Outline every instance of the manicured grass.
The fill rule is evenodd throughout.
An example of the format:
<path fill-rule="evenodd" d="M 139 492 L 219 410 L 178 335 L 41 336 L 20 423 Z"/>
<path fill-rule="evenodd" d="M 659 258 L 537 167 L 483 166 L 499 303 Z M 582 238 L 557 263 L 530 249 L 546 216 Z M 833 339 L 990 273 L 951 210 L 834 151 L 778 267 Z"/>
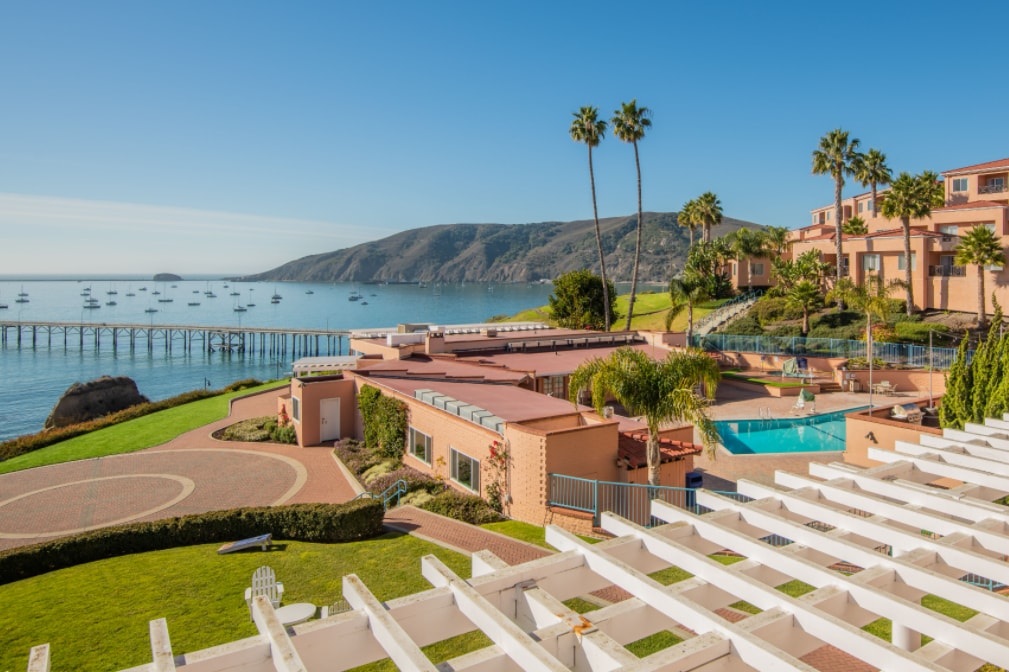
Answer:
<path fill-rule="evenodd" d="M 770 387 L 785 388 L 789 388 L 804 387 L 810 384 L 808 381 L 803 382 L 778 380 L 767 377 L 752 377 L 727 371 L 722 373 L 723 378 Z"/>
<path fill-rule="evenodd" d="M 8 473 L 25 469 L 71 461 L 132 452 L 161 444 L 185 432 L 227 417 L 230 399 L 276 387 L 283 383 L 273 382 L 264 385 L 193 402 L 97 430 L 0 463 L 0 473 Z"/>
<path fill-rule="evenodd" d="M 631 324 L 632 329 L 645 330 L 664 330 L 666 314 L 671 304 L 668 292 L 638 293 L 635 302 L 635 312 Z M 540 321 L 552 323 L 549 305 L 524 310 L 502 321 L 507 322 Z M 724 300 L 704 302 L 694 307 L 694 319 L 695 323 L 722 304 Z M 687 326 L 686 310 L 683 310 L 674 320 L 671 326 L 672 331 L 684 331 Z M 616 305 L 621 315 L 626 316 L 629 298 L 629 294 L 617 296 Z M 619 331 L 624 329 L 626 317 L 623 317 L 613 323 L 612 330 Z"/>
<path fill-rule="evenodd" d="M 257 566 L 266 564 L 274 568 L 285 587 L 284 603 L 311 602 L 322 607 L 342 597 L 342 576 L 356 573 L 381 601 L 429 589 L 431 585 L 421 576 L 421 556 L 434 554 L 462 577 L 470 577 L 469 558 L 410 536 L 390 533 L 372 540 L 342 544 L 317 544 L 287 541 L 271 552 L 253 551 L 217 556 L 218 543 L 119 557 L 75 567 L 0 586 L 0 670 L 25 670 L 30 647 L 49 641 L 54 669 L 71 669 L 83 672 L 125 668 L 150 662 L 149 620 L 166 617 L 175 655 L 258 634 L 244 601 L 244 590 Z"/>
<path fill-rule="evenodd" d="M 551 550 L 558 550 L 545 541 L 545 528 L 527 523 L 513 520 L 500 521 L 502 522 L 488 523 L 481 526 L 487 529 L 513 538 Z M 602 539 L 578 535 L 580 539 L 590 543 L 599 543 Z"/>

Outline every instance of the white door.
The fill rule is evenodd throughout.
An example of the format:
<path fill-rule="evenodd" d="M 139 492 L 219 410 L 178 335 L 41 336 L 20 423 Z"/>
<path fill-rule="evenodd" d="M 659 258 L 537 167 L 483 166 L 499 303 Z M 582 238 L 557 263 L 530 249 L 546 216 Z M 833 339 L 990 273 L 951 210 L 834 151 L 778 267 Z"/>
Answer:
<path fill-rule="evenodd" d="M 320 410 L 320 442 L 335 440 L 340 438 L 340 398 L 321 399 Z"/>

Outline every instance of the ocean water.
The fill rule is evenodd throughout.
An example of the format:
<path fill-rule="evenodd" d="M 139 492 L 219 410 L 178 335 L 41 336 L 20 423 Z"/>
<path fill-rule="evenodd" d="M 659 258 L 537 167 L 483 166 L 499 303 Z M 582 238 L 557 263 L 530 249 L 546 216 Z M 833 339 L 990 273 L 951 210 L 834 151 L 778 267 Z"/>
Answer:
<path fill-rule="evenodd" d="M 372 285 L 341 283 L 239 283 L 207 278 L 165 283 L 126 277 L 106 280 L 0 278 L 0 303 L 9 306 L 0 310 L 0 323 L 55 321 L 91 324 L 150 324 L 343 330 L 388 327 L 407 322 L 446 324 L 480 323 L 495 315 L 510 315 L 525 309 L 546 304 L 552 284 L 508 284 Z M 53 405 L 70 385 L 107 375 L 132 377 L 143 394 L 154 401 L 202 387 L 220 388 L 243 378 L 274 379 L 290 371 L 291 360 L 268 354 L 191 351 L 137 348 L 134 352 L 121 346 L 115 353 L 106 342 L 97 351 L 91 342 L 85 344 L 41 341 L 33 348 L 29 337 L 23 334 L 21 348 L 12 342 L 0 349 L 0 440 L 40 430 Z M 86 309 L 87 289 L 102 307 Z M 251 304 L 245 312 L 234 312 L 234 306 Z M 347 300 L 351 292 L 359 292 L 360 301 Z M 27 303 L 16 303 L 20 293 L 27 293 Z M 270 300 L 275 293 L 284 297 L 275 305 Z M 216 299 L 204 296 L 208 289 L 216 294 Z"/>

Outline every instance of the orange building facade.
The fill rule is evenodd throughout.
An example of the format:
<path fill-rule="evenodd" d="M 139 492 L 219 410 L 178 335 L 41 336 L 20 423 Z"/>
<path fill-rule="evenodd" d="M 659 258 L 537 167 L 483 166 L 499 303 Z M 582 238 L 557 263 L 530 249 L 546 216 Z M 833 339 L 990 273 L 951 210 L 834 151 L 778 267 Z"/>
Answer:
<path fill-rule="evenodd" d="M 975 226 L 988 226 L 1009 248 L 1009 158 L 942 172 L 946 202 L 943 207 L 934 209 L 928 218 L 911 220 L 911 264 L 913 292 L 916 310 L 947 310 L 973 312 L 977 309 L 978 269 L 955 264 L 955 250 L 962 236 Z M 842 235 L 843 257 L 841 261 L 843 272 L 859 285 L 871 274 L 881 276 L 884 280 L 905 279 L 905 264 L 901 221 L 887 219 L 879 214 L 887 189 L 879 189 L 874 204 L 870 193 L 862 193 L 842 200 L 843 222 L 856 216 L 866 221 L 867 233 L 857 235 Z M 824 262 L 836 266 L 838 262 L 836 253 L 834 207 L 833 202 L 812 211 L 810 225 L 792 231 L 789 256 L 794 258 L 810 250 L 816 250 Z M 983 268 L 986 312 L 992 313 L 991 293 L 996 293 L 1002 306 L 1009 304 L 1009 270 L 1002 266 Z M 730 277 L 737 289 L 745 289 L 747 284 L 760 285 L 755 279 L 751 284 L 743 272 Z M 769 263 L 768 259 L 753 259 L 750 264 Z M 769 276 L 765 286 L 773 283 Z"/>
<path fill-rule="evenodd" d="M 582 533 L 591 531 L 591 519 L 575 512 L 557 510 L 549 506 L 548 477 L 549 473 L 610 482 L 647 483 L 645 444 L 648 428 L 641 422 L 618 415 L 603 417 L 590 408 L 567 401 L 569 373 L 589 356 L 604 356 L 618 345 L 557 347 L 528 342 L 523 352 L 510 352 L 520 339 L 495 338 L 480 334 L 454 340 L 461 346 L 461 353 L 446 353 L 442 337 L 424 339 L 438 352 L 427 352 L 421 343 L 357 339 L 351 345 L 358 353 L 369 352 L 358 361 L 358 368 L 339 375 L 294 377 L 288 391 L 277 400 L 278 408 L 288 410 L 301 446 L 325 445 L 341 438 L 363 439 L 363 423 L 357 407 L 357 395 L 366 384 L 405 404 L 409 418 L 403 464 L 440 479 L 458 491 L 487 498 L 492 490 L 499 490 L 506 516 L 539 525 L 552 522 Z M 682 488 L 700 447 L 693 444 L 693 426 L 685 425 L 661 431 L 661 483 Z M 639 343 L 636 347 L 653 350 L 655 346 Z M 552 336 L 568 338 L 559 329 Z M 542 337 L 551 330 L 541 330 L 536 336 Z M 474 347 L 484 338 L 482 350 Z"/>

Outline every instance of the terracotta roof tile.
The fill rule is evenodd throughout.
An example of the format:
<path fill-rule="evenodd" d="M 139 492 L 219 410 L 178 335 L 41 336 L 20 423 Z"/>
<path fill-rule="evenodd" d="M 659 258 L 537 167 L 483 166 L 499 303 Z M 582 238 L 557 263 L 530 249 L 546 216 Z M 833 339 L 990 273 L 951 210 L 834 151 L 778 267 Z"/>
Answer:
<path fill-rule="evenodd" d="M 903 228 L 893 228 L 860 235 L 855 237 L 864 239 L 873 238 L 903 237 Z M 911 237 L 930 237 L 941 238 L 949 235 L 938 232 L 926 230 L 919 227 L 911 227 L 910 230 Z"/>
<path fill-rule="evenodd" d="M 950 170 L 942 172 L 942 175 L 947 176 L 966 173 L 970 173 L 1002 168 L 1009 169 L 1009 158 L 1005 158 L 998 160 L 992 161 Z"/>
<path fill-rule="evenodd" d="M 626 460 L 631 468 L 645 467 L 647 463 L 646 443 L 648 438 L 648 433 L 622 432 L 619 436 L 618 457 Z M 700 454 L 703 449 L 697 445 L 660 437 L 660 446 L 661 462 L 667 462 L 683 456 Z"/>
<path fill-rule="evenodd" d="M 934 210 L 933 212 L 988 208 L 995 207 L 1006 207 L 1006 203 L 991 201 L 973 201 L 971 202 L 959 203 Z"/>

